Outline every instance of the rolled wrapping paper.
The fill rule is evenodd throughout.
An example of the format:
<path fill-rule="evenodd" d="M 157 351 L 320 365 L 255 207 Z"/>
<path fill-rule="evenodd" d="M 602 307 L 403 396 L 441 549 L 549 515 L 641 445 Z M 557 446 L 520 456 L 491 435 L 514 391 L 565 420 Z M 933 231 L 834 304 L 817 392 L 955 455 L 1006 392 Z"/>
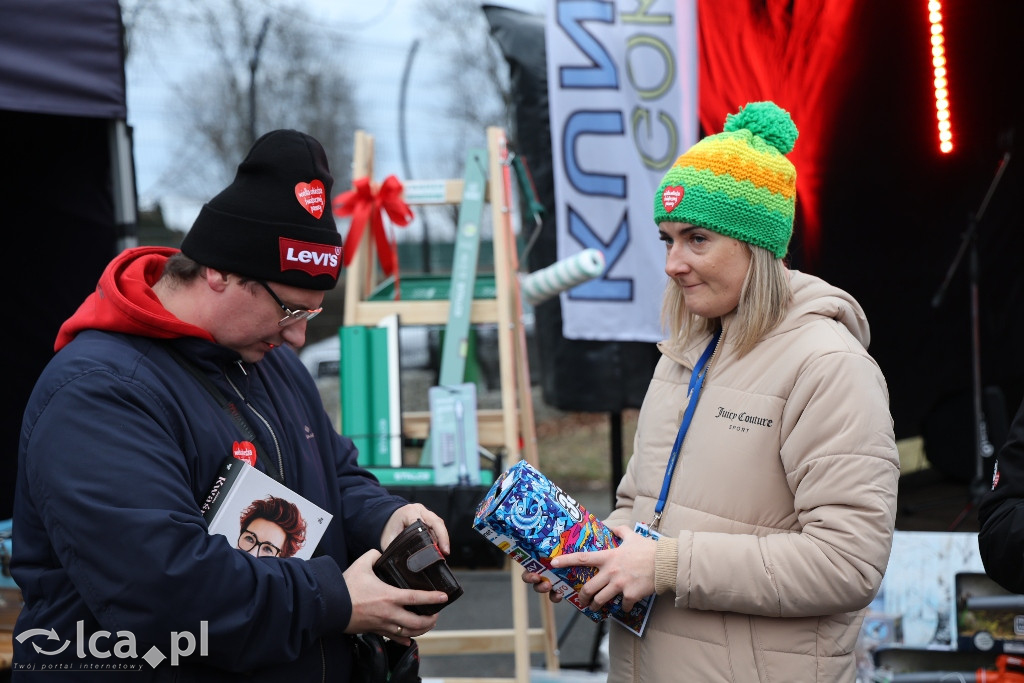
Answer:
<path fill-rule="evenodd" d="M 538 271 L 521 276 L 521 291 L 527 302 L 534 306 L 573 287 L 603 274 L 605 267 L 604 253 L 598 249 L 588 248 L 571 257 L 559 261 Z"/>

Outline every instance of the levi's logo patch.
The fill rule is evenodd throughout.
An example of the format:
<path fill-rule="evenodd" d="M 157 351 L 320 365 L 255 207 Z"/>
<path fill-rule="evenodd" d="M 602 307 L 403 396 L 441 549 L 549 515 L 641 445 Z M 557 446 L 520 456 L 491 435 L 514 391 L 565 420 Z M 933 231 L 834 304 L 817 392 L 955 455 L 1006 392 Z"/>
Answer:
<path fill-rule="evenodd" d="M 319 179 L 314 179 L 311 183 L 300 182 L 295 185 L 295 195 L 300 204 L 305 210 L 318 219 L 322 216 L 325 206 L 325 191 L 323 183 Z"/>
<path fill-rule="evenodd" d="M 667 213 L 671 213 L 680 203 L 684 195 L 684 186 L 668 186 L 663 189 L 661 200 L 664 208 Z"/>
<path fill-rule="evenodd" d="M 282 273 L 288 270 L 299 270 L 314 276 L 325 274 L 337 279 L 341 264 L 341 256 L 342 250 L 340 246 L 320 244 L 279 237 L 280 265 Z"/>

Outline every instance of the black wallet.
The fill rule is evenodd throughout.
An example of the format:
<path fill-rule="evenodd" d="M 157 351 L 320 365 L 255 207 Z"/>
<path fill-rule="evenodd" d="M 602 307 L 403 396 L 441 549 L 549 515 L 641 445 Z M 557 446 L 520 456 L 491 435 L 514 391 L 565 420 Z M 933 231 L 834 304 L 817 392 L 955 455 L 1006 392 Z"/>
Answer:
<path fill-rule="evenodd" d="M 453 602 L 463 594 L 463 589 L 454 575 L 425 523 L 418 520 L 405 528 L 388 546 L 373 566 L 375 574 L 383 581 L 397 587 L 418 590 L 433 590 L 445 592 L 449 598 L 447 603 L 407 606 L 410 611 L 423 615 L 432 615 Z"/>

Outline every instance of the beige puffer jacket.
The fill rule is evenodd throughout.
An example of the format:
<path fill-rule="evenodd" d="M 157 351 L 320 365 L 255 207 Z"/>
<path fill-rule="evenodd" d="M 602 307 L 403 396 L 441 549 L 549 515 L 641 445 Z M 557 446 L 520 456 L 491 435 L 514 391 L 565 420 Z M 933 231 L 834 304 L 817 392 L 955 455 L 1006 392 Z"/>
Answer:
<path fill-rule="evenodd" d="M 661 523 L 656 578 L 659 593 L 642 640 L 616 625 L 610 626 L 610 682 L 782 683 L 855 681 L 854 651 L 864 609 L 878 591 L 889 557 L 894 526 L 899 464 L 884 377 L 866 350 L 870 335 L 862 307 L 848 294 L 811 275 L 792 271 L 793 302 L 784 323 L 740 359 L 725 334 L 711 367 L 675 471 Z M 665 347 L 640 413 L 633 454 L 617 493 L 618 505 L 607 521 L 611 526 L 651 521 L 681 417 L 690 370 L 709 340 L 684 349 Z"/>

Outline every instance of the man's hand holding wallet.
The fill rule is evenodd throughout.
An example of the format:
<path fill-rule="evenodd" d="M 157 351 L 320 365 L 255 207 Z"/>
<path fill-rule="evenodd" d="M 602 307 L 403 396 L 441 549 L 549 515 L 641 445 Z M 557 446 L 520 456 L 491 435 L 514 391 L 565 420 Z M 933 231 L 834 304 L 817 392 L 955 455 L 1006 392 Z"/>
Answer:
<path fill-rule="evenodd" d="M 406 606 L 410 611 L 422 615 L 433 615 L 462 595 L 463 590 L 444 558 L 427 525 L 420 519 L 405 528 L 387 547 L 373 566 L 375 574 L 383 581 L 399 588 L 445 592 L 448 596 L 447 603 Z"/>

